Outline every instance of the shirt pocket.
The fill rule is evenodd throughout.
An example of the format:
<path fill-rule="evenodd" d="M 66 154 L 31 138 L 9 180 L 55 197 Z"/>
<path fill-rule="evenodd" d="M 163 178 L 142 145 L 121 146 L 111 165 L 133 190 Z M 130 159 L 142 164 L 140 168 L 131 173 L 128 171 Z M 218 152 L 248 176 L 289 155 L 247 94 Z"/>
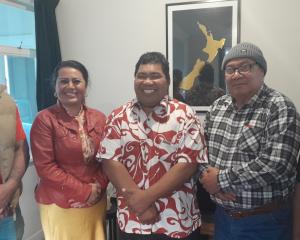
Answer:
<path fill-rule="evenodd" d="M 178 144 L 173 142 L 169 139 L 163 136 L 159 136 L 161 137 L 156 137 L 153 142 L 153 146 L 151 149 L 151 153 L 153 156 L 157 156 L 158 160 L 166 162 L 163 164 L 170 164 L 170 167 L 176 164 L 177 162 L 177 157 Z"/>
<path fill-rule="evenodd" d="M 101 126 L 95 126 L 94 128 L 90 129 L 88 133 L 88 137 L 93 143 L 96 148 L 95 149 L 97 152 L 98 150 L 98 149 L 100 141 L 101 136 L 103 129 Z"/>
<path fill-rule="evenodd" d="M 61 126 L 56 126 L 55 131 L 55 139 L 59 139 L 66 138 L 68 135 L 68 131 L 65 127 Z"/>
<path fill-rule="evenodd" d="M 96 126 L 90 130 L 89 131 L 89 135 L 93 137 L 99 137 L 100 139 L 103 129 L 104 128 L 100 126 Z"/>
<path fill-rule="evenodd" d="M 238 150 L 245 153 L 252 154 L 256 156 L 259 152 L 261 147 L 261 142 L 264 135 L 264 128 L 263 124 L 258 122 L 252 123 L 250 122 L 249 124 L 245 124 L 242 130 L 241 135 L 241 136 L 238 141 Z"/>

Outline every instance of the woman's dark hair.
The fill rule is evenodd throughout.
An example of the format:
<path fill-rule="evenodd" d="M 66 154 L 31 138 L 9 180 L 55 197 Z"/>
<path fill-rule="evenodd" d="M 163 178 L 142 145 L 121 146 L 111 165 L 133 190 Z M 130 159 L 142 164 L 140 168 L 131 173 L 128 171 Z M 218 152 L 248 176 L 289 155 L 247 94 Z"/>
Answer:
<path fill-rule="evenodd" d="M 134 75 L 135 77 L 137 73 L 140 66 L 140 65 L 151 64 L 160 64 L 162 68 L 162 70 L 165 76 L 167 81 L 170 82 L 169 65 L 168 61 L 167 60 L 164 55 L 158 52 L 147 52 L 141 56 L 136 64 L 135 69 Z"/>
<path fill-rule="evenodd" d="M 58 77 L 58 73 L 60 69 L 67 67 L 73 68 L 81 72 L 82 75 L 84 80 L 85 80 L 86 86 L 88 86 L 89 79 L 89 75 L 87 70 L 85 66 L 81 63 L 77 61 L 73 60 L 67 60 L 65 61 L 61 61 L 55 68 L 53 72 L 52 78 L 52 82 L 54 89 Z"/>

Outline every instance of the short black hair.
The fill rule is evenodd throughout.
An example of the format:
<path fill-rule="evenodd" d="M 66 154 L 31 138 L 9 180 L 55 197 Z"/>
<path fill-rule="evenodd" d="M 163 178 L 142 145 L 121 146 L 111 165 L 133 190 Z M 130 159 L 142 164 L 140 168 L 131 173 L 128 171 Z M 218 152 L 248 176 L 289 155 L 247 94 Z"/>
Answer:
<path fill-rule="evenodd" d="M 87 87 L 88 85 L 89 79 L 89 75 L 87 70 L 85 66 L 81 63 L 77 61 L 73 60 L 65 60 L 67 61 L 62 61 L 59 63 L 58 64 L 53 71 L 52 78 L 53 87 L 55 87 L 55 86 L 57 79 L 59 70 L 63 68 L 68 67 L 73 68 L 81 72 L 81 73 L 86 84 Z"/>
<path fill-rule="evenodd" d="M 136 64 L 135 69 L 134 75 L 135 77 L 137 73 L 140 66 L 140 65 L 151 64 L 160 64 L 162 68 L 162 70 L 165 76 L 167 81 L 170 82 L 169 63 L 168 61 L 162 53 L 158 52 L 148 52 L 146 53 L 145 53 L 141 56 Z"/>

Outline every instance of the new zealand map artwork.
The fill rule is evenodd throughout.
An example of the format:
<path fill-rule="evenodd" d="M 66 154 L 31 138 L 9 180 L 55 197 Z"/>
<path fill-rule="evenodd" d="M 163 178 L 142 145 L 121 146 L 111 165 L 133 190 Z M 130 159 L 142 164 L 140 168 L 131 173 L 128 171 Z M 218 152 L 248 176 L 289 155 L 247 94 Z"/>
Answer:
<path fill-rule="evenodd" d="M 232 16 L 233 12 L 232 7 L 224 7 L 189 9 L 180 10 L 173 12 L 172 19 L 172 59 L 173 81 L 173 96 L 179 100 L 187 103 L 192 106 L 208 106 L 216 99 L 226 93 L 226 88 L 223 74 L 221 70 L 221 63 L 226 51 L 232 47 L 232 35 L 233 29 Z"/>
<path fill-rule="evenodd" d="M 179 87 L 184 90 L 190 90 L 194 84 L 194 80 L 200 75 L 203 68 L 206 63 L 212 63 L 218 53 L 218 50 L 223 48 L 224 45 L 226 40 L 225 38 L 221 38 L 220 40 L 217 40 L 213 38 L 213 33 L 210 31 L 208 31 L 206 26 L 198 22 L 197 23 L 199 29 L 204 35 L 206 39 L 206 46 L 201 50 L 204 52 L 209 56 L 206 60 L 200 58 L 200 57 L 196 59 L 196 61 L 190 73 L 187 74 L 183 79 Z"/>

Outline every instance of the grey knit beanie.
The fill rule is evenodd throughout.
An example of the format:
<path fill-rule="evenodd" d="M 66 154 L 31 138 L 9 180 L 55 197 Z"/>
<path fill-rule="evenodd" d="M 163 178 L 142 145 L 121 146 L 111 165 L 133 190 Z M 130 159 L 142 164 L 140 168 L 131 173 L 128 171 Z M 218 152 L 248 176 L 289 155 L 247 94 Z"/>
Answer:
<path fill-rule="evenodd" d="M 222 63 L 222 69 L 223 71 L 228 61 L 238 58 L 249 58 L 253 60 L 263 69 L 265 74 L 267 71 L 267 64 L 262 52 L 260 48 L 255 45 L 251 43 L 245 42 L 238 44 L 232 48 L 231 49 L 225 56 Z"/>

